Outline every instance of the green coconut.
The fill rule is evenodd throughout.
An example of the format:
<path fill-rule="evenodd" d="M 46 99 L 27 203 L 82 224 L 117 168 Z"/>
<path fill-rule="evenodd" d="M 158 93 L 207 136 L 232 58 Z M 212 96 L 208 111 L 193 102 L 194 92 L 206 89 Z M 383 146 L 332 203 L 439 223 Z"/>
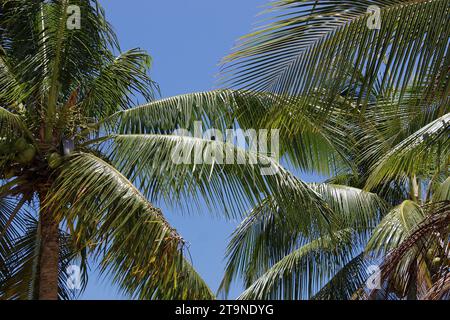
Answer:
<path fill-rule="evenodd" d="M 14 146 L 15 151 L 20 153 L 21 152 L 26 150 L 29 146 L 25 138 L 20 138 L 15 141 Z"/>
<path fill-rule="evenodd" d="M 52 169 L 54 169 L 58 167 L 61 163 L 62 161 L 62 157 L 57 153 L 52 153 L 48 158 L 49 167 Z"/>
<path fill-rule="evenodd" d="M 16 156 L 16 161 L 23 165 L 24 165 L 28 164 L 32 162 L 36 154 L 36 150 L 33 145 L 28 145 L 27 147 Z"/>
<path fill-rule="evenodd" d="M 437 257 L 433 259 L 433 265 L 437 265 L 440 264 L 441 260 L 441 258 Z"/>

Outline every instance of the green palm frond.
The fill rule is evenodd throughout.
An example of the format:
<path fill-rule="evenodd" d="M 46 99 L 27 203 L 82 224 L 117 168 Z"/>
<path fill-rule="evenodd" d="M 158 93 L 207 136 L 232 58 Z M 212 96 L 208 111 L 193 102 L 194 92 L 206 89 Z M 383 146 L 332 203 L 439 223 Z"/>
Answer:
<path fill-rule="evenodd" d="M 2 141 L 1 139 L 7 138 L 11 139 L 18 136 L 23 135 L 28 130 L 26 126 L 22 120 L 20 116 L 0 106 L 0 144 Z"/>
<path fill-rule="evenodd" d="M 161 197 L 170 203 L 174 202 L 184 207 L 197 204 L 199 194 L 210 207 L 220 209 L 228 216 L 237 216 L 243 213 L 249 205 L 258 203 L 264 196 L 272 195 L 280 203 L 285 204 L 286 210 L 297 211 L 298 206 L 302 205 L 311 217 L 309 225 L 317 224 L 326 229 L 327 220 L 332 220 L 332 214 L 319 196 L 304 183 L 293 176 L 281 166 L 276 159 L 254 151 L 241 148 L 231 143 L 215 140 L 177 135 L 168 135 L 148 134 L 146 135 L 117 135 L 112 137 L 113 141 L 107 149 L 106 153 L 113 164 L 141 189 L 149 198 L 156 201 Z M 295 207 L 292 200 L 296 201 Z"/>
<path fill-rule="evenodd" d="M 145 274 L 145 271 L 140 271 L 134 263 L 134 259 L 129 261 L 133 267 L 133 273 L 128 272 L 129 265 L 119 262 L 118 264 L 114 263 L 110 264 L 111 270 L 104 268 L 104 272 L 110 274 L 114 283 L 116 283 L 122 291 L 132 297 L 143 300 L 211 300 L 215 298 L 214 295 L 208 286 L 198 274 L 187 260 L 183 259 L 180 266 L 175 270 L 165 270 L 162 268 L 158 268 L 157 263 L 152 263 L 155 269 L 150 273 Z M 167 277 L 167 272 L 171 273 L 171 278 Z M 113 262 L 118 262 L 122 256 L 118 256 L 120 257 Z M 156 281 L 160 283 L 155 285 Z"/>
<path fill-rule="evenodd" d="M 149 299 L 162 295 L 165 287 L 168 291 L 179 276 L 178 285 L 197 283 L 196 287 L 185 288 L 174 286 L 171 293 L 179 293 L 181 298 L 185 294 L 194 297 L 204 294 L 207 290 L 199 292 L 192 291 L 201 285 L 200 280 L 188 269 L 183 261 L 183 240 L 174 229 L 170 227 L 159 209 L 152 206 L 147 200 L 122 174 L 109 164 L 90 154 L 74 154 L 65 161 L 57 178 L 49 194 L 47 206 L 58 212 L 66 212 L 62 215 L 79 246 L 91 249 L 100 260 L 104 272 L 111 274 L 115 282 L 128 293 Z M 66 206 L 71 209 L 65 211 Z M 188 277 L 187 281 L 182 279 Z"/>
<path fill-rule="evenodd" d="M 220 289 L 226 294 L 232 281 L 238 276 L 242 276 L 247 287 L 251 285 L 254 281 L 273 265 L 298 247 L 314 237 L 310 235 L 310 226 L 302 219 L 301 209 L 291 213 L 287 212 L 272 199 L 268 198 L 254 209 L 234 233 L 227 250 L 228 263 L 225 276 Z M 355 244 L 364 238 L 366 233 L 374 226 L 386 210 L 386 204 L 374 194 L 369 193 L 353 188 L 343 186 L 322 184 L 310 184 L 309 186 L 320 195 L 323 200 L 329 205 L 338 218 L 340 224 L 332 227 L 343 226 L 361 234 L 355 238 Z"/>
<path fill-rule="evenodd" d="M 159 100 L 127 110 L 120 111 L 108 118 L 104 121 L 107 128 L 111 126 L 116 129 L 111 131 L 127 134 L 140 134 L 173 131 L 179 128 L 190 129 L 194 121 L 203 121 L 207 115 L 212 117 L 216 114 L 224 114 L 231 109 L 234 104 L 233 93 L 230 91 L 217 91 L 213 92 L 202 92 L 178 96 L 165 99 Z"/>
<path fill-rule="evenodd" d="M 195 270 L 191 264 L 185 259 L 181 271 L 174 280 L 167 288 L 161 287 L 153 297 L 160 300 L 176 299 L 187 300 L 211 300 L 216 298 L 213 293 L 205 282 Z M 142 296 L 140 297 L 147 298 L 146 296 Z"/>
<path fill-rule="evenodd" d="M 239 298 L 245 300 L 282 299 L 301 299 L 307 297 L 311 297 L 325 285 L 331 277 L 337 273 L 346 263 L 350 261 L 352 252 L 351 247 L 352 232 L 349 230 L 340 230 L 328 236 L 314 240 L 302 246 L 286 256 L 274 265 L 254 282 Z"/>
<path fill-rule="evenodd" d="M 133 49 L 123 53 L 116 57 L 108 57 L 108 59 L 100 69 L 97 76 L 90 80 L 86 86 L 87 90 L 80 92 L 80 108 L 86 115 L 100 119 L 107 117 L 121 110 L 130 108 L 133 104 L 132 98 L 132 94 L 139 92 L 146 101 L 154 100 L 154 91 L 158 90 L 157 86 L 151 79 L 148 74 L 148 70 L 151 66 L 152 59 L 147 53 L 137 49 Z"/>
<path fill-rule="evenodd" d="M 439 152 L 441 159 L 448 159 L 450 155 L 450 142 L 448 133 L 450 128 L 450 114 L 446 114 L 430 123 L 405 139 L 393 148 L 386 154 L 374 165 L 368 178 L 366 187 L 370 189 L 380 184 L 396 179 L 401 180 L 422 173 L 428 163 L 433 163 L 436 153 Z"/>
<path fill-rule="evenodd" d="M 37 221 L 31 217 L 25 225 L 26 229 L 24 234 L 16 238 L 6 261 L 7 265 L 9 269 L 9 273 L 5 280 L 1 283 L 0 294 L 0 298 L 6 300 L 10 300 L 14 299 L 25 300 L 36 298 L 38 290 L 36 278 L 37 272 L 36 268 L 38 256 L 39 240 L 39 236 L 37 232 Z"/>
<path fill-rule="evenodd" d="M 373 91 L 385 92 L 396 91 L 402 93 L 408 85 L 425 85 L 423 95 L 433 92 L 443 98 L 446 91 L 437 88 L 448 88 L 448 80 L 446 76 L 449 66 L 447 47 L 449 36 L 449 22 L 447 18 L 450 9 L 448 1 L 444 0 L 423 1 L 405 0 L 323 1 L 282 0 L 274 2 L 268 11 L 271 21 L 255 32 L 243 38 L 233 54 L 226 58 L 227 66 L 224 73 L 226 83 L 238 87 L 258 91 L 267 91 L 281 95 L 304 96 L 326 87 L 330 94 L 326 97 L 331 98 L 345 87 L 353 88 L 360 79 L 357 70 L 363 70 L 362 75 L 363 83 L 356 95 L 361 102 L 365 103 Z M 368 27 L 374 16 L 374 10 L 379 11 L 381 21 L 380 30 Z M 354 72 L 348 73 L 348 64 L 354 64 Z"/>
<path fill-rule="evenodd" d="M 449 177 L 441 184 L 440 184 L 433 195 L 433 202 L 450 201 L 450 177 Z"/>
<path fill-rule="evenodd" d="M 15 239 L 19 237 L 20 233 L 23 231 L 21 222 L 23 222 L 18 214 L 21 208 L 22 203 L 13 198 L 5 197 L 0 197 L 0 283 L 4 282 L 7 278 L 9 272 L 10 272 L 6 261 L 11 252 Z"/>
<path fill-rule="evenodd" d="M 381 267 L 381 278 L 382 282 L 392 279 L 399 284 L 400 290 L 400 295 L 407 295 L 408 286 L 412 281 L 416 281 L 417 272 L 424 269 L 428 272 L 437 266 L 437 272 L 434 280 L 429 276 L 431 285 L 423 286 L 419 297 L 430 298 L 432 297 L 426 297 L 430 294 L 438 299 L 440 293 L 445 294 L 447 290 L 443 287 L 439 290 L 435 291 L 436 288 L 432 281 L 440 281 L 442 275 L 445 275 L 448 271 L 448 228 L 450 220 L 450 201 L 444 201 L 442 202 L 430 204 L 422 208 L 427 214 L 403 240 L 400 244 L 391 251 L 384 261 Z M 431 253 L 433 259 L 433 266 L 426 265 L 426 257 Z M 433 244 L 438 243 L 437 247 Z M 439 263 L 435 266 L 435 262 Z"/>
<path fill-rule="evenodd" d="M 369 277 L 368 270 L 369 264 L 364 257 L 364 254 L 360 254 L 353 259 L 340 270 L 319 292 L 312 297 L 313 300 L 351 300 L 358 297 L 358 291 L 362 288 Z"/>
<path fill-rule="evenodd" d="M 276 102 L 277 98 L 274 95 L 265 110 L 257 110 L 253 112 L 247 112 L 249 118 L 253 119 L 252 127 L 280 129 L 281 154 L 289 163 L 304 171 L 328 175 L 334 174 L 338 170 L 353 168 L 347 157 L 349 149 L 353 142 L 349 139 L 348 128 L 350 120 L 347 109 L 353 107 L 338 94 L 333 104 L 327 107 L 329 103 L 322 98 L 320 93 L 315 104 L 308 104 L 308 97 L 285 98 L 281 104 Z M 326 107 L 330 110 L 325 112 Z"/>
<path fill-rule="evenodd" d="M 374 229 L 373 234 L 366 247 L 366 252 L 373 254 L 376 256 L 386 253 L 398 247 L 417 227 L 421 223 L 425 217 L 425 213 L 422 208 L 412 201 L 407 200 L 389 212 L 383 219 L 378 226 Z"/>
<path fill-rule="evenodd" d="M 21 86 L 20 81 L 18 81 L 15 69 L 9 58 L 6 54 L 5 50 L 0 46 L 0 87 L 1 89 L 0 94 L 0 98 L 2 102 L 8 105 L 17 104 L 18 101 L 22 101 L 27 94 L 25 91 L 23 86 Z"/>
<path fill-rule="evenodd" d="M 80 0 L 70 1 L 66 0 L 34 1 L 15 0 L 6 2 L 2 4 L 1 26 L 3 31 L 1 44 L 11 64 L 15 66 L 17 81 L 23 85 L 34 90 L 29 92 L 37 93 L 41 89 L 48 90 L 48 107 L 56 111 L 58 96 L 60 92 L 67 97 L 88 74 L 97 70 L 104 60 L 105 54 L 112 48 L 118 48 L 117 40 L 109 24 L 105 19 L 103 10 L 95 0 L 95 2 Z M 82 28 L 67 29 L 67 22 L 69 18 L 68 5 L 77 5 L 82 13 Z"/>
<path fill-rule="evenodd" d="M 321 195 L 322 199 L 328 203 L 333 211 L 337 213 L 343 222 L 345 226 L 350 226 L 356 230 L 361 231 L 372 229 L 379 221 L 380 217 L 387 213 L 388 205 L 385 201 L 376 194 L 343 185 L 325 184 L 309 184 L 313 189 Z"/>
<path fill-rule="evenodd" d="M 180 128 L 188 130 L 192 130 L 195 121 L 201 121 L 203 125 L 224 131 L 234 127 L 233 121 L 238 121 L 242 128 L 248 127 L 255 128 L 255 126 L 249 126 L 244 120 L 250 120 L 254 114 L 268 108 L 273 102 L 273 98 L 269 95 L 264 94 L 256 95 L 250 94 L 246 92 L 227 90 L 217 90 L 213 91 L 200 92 L 181 95 L 151 102 L 131 109 L 120 111 L 102 121 L 106 129 L 116 133 L 129 134 L 164 133 L 171 133 L 175 130 Z M 251 116 L 247 113 L 252 110 Z"/>
<path fill-rule="evenodd" d="M 0 299 L 7 300 L 28 300 L 37 298 L 38 287 L 39 283 L 37 279 L 38 269 L 38 263 L 40 240 L 38 230 L 38 221 L 28 213 L 24 218 L 22 225 L 25 229 L 21 234 L 14 238 L 13 244 L 7 257 L 6 262 L 9 272 L 3 281 L 0 281 Z M 77 253 L 73 250 L 70 237 L 62 231 L 60 231 L 60 246 L 59 269 L 58 279 L 59 293 L 59 298 L 63 300 L 75 299 L 82 291 L 75 291 L 68 287 L 68 280 L 67 267 L 72 264 L 76 264 Z M 80 279 L 83 290 L 87 280 L 84 269 L 84 276 Z"/>

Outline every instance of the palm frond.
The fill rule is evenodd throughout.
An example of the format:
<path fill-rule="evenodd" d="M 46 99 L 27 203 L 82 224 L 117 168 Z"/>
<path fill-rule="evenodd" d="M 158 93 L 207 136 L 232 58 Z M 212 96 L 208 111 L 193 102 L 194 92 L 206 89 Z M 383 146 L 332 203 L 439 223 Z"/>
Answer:
<path fill-rule="evenodd" d="M 254 282 L 239 298 L 245 300 L 284 299 L 301 299 L 307 297 L 311 297 L 323 287 L 328 281 L 333 276 L 347 263 L 351 260 L 351 246 L 352 230 L 340 230 L 328 236 L 314 240 L 302 246 L 286 256 L 274 265 Z"/>
<path fill-rule="evenodd" d="M 7 262 L 8 257 L 11 253 L 14 241 L 23 231 L 23 221 L 19 212 L 24 204 L 22 202 L 10 197 L 0 197 L 0 282 L 4 282 L 10 272 Z"/>
<path fill-rule="evenodd" d="M 342 1 L 338 2 L 330 0 L 320 1 L 283 0 L 274 2 L 268 12 L 271 21 L 255 32 L 243 38 L 233 54 L 224 60 L 227 64 L 224 71 L 225 83 L 236 87 L 257 91 L 267 91 L 283 96 L 306 96 L 323 88 L 328 88 L 330 103 L 334 95 L 347 87 L 353 88 L 360 79 L 357 71 L 362 70 L 363 84 L 356 94 L 360 103 L 365 105 L 373 91 L 384 92 L 396 91 L 402 93 L 408 85 L 426 84 L 422 93 L 424 96 L 432 92 L 444 99 L 445 91 L 437 88 L 448 88 L 448 81 L 446 77 L 449 67 L 448 51 L 449 27 L 448 15 L 450 8 L 447 0 L 422 1 L 386 0 Z M 370 28 L 369 23 L 373 20 L 375 11 L 379 11 L 381 22 L 380 29 Z M 348 73 L 348 65 L 354 65 L 354 72 Z M 314 95 L 309 101 L 313 103 Z"/>
<path fill-rule="evenodd" d="M 20 116 L 0 106 L 0 144 L 3 140 L 1 139 L 7 138 L 11 139 L 11 138 L 19 136 L 24 134 L 28 130 L 25 124 L 22 120 Z"/>
<path fill-rule="evenodd" d="M 423 210 L 427 212 L 427 216 L 420 221 L 415 227 L 403 240 L 398 246 L 391 251 L 384 261 L 381 267 L 381 278 L 382 282 L 394 278 L 402 283 L 403 295 L 407 285 L 415 275 L 410 268 L 418 268 L 420 261 L 423 261 L 423 256 L 427 254 L 423 248 L 432 248 L 430 241 L 435 241 L 437 237 L 438 242 L 446 246 L 440 250 L 445 260 L 448 259 L 448 227 L 450 220 L 450 201 L 437 202 L 424 207 Z M 442 270 L 445 274 L 448 270 L 448 263 L 444 262 Z M 436 288 L 432 286 L 425 291 L 425 296 Z M 441 233 L 446 236 L 442 238 Z M 444 289 L 441 293 L 445 293 Z"/>
<path fill-rule="evenodd" d="M 109 164 L 90 154 L 80 153 L 69 157 L 60 168 L 60 174 L 56 179 L 48 197 L 48 207 L 57 212 L 62 212 L 61 217 L 65 220 L 76 240 L 77 246 L 90 248 L 100 260 L 104 272 L 112 275 L 115 282 L 127 292 L 149 299 L 160 296 L 173 285 L 171 293 L 180 295 L 172 298 L 181 298 L 184 294 L 194 298 L 207 293 L 206 289 L 199 292 L 194 292 L 201 284 L 193 272 L 188 270 L 184 262 L 182 252 L 184 241 L 168 223 L 159 209 L 155 208 L 147 200 L 122 174 Z M 188 288 L 176 287 L 179 285 L 196 283 L 196 287 Z M 189 278 L 182 281 L 183 277 Z"/>
<path fill-rule="evenodd" d="M 366 251 L 375 255 L 376 256 L 389 252 L 399 246 L 404 240 L 408 238 L 418 225 L 422 222 L 425 217 L 425 213 L 422 208 L 412 201 L 408 200 L 390 211 L 383 219 L 378 226 L 374 229 L 373 234 L 366 247 Z"/>
<path fill-rule="evenodd" d="M 6 260 L 6 264 L 9 269 L 8 273 L 0 282 L 0 299 L 9 300 L 25 300 L 36 299 L 39 286 L 38 271 L 39 265 L 38 261 L 40 248 L 39 223 L 30 213 L 27 213 L 22 224 L 25 230 L 13 240 L 13 244 Z M 71 245 L 71 237 L 60 230 L 60 248 L 59 263 L 58 284 L 59 290 L 58 295 L 60 299 L 67 300 L 76 298 L 83 290 L 72 290 L 69 286 L 67 268 L 70 265 L 76 263 L 77 254 Z M 80 279 L 82 289 L 85 287 L 87 279 L 84 271 L 84 276 Z"/>
<path fill-rule="evenodd" d="M 136 182 L 145 195 L 155 201 L 163 198 L 170 204 L 175 202 L 188 209 L 199 203 L 199 194 L 209 207 L 223 211 L 226 216 L 240 216 L 250 205 L 254 205 L 265 196 L 273 195 L 279 203 L 285 204 L 286 210 L 296 210 L 300 204 L 310 215 L 309 225 L 325 227 L 332 218 L 332 214 L 319 196 L 304 183 L 293 176 L 278 164 L 277 160 L 254 150 L 247 150 L 231 143 L 222 141 L 218 136 L 215 140 L 177 135 L 168 135 L 148 134 L 146 135 L 120 135 L 112 136 L 113 142 L 105 152 L 112 163 L 132 181 Z M 297 201 L 294 207 L 293 200 Z"/>
<path fill-rule="evenodd" d="M 192 130 L 195 121 L 201 121 L 204 126 L 210 126 L 223 131 L 233 126 L 233 122 L 236 118 L 240 118 L 239 114 L 245 110 L 249 110 L 260 109 L 266 104 L 270 102 L 270 98 L 266 95 L 255 96 L 242 92 L 227 90 L 216 90 L 214 91 L 200 92 L 181 95 L 151 102 L 137 107 L 126 110 L 122 110 L 103 120 L 102 123 L 108 132 L 127 134 L 171 133 L 176 130 L 181 129 Z"/>
<path fill-rule="evenodd" d="M 232 281 L 239 275 L 243 276 L 246 286 L 250 286 L 254 281 L 273 265 L 308 240 L 308 231 L 309 225 L 305 224 L 299 211 L 290 213 L 283 210 L 283 206 L 278 206 L 273 199 L 267 198 L 259 206 L 255 207 L 249 215 L 234 233 L 227 250 L 228 263 L 225 276 L 220 289 L 226 294 Z M 311 188 L 318 193 L 321 197 L 330 207 L 337 216 L 341 226 L 351 229 L 360 234 L 354 239 L 361 242 L 367 232 L 375 225 L 386 210 L 386 204 L 374 194 L 364 192 L 357 189 L 343 186 L 322 184 L 310 184 Z"/>
<path fill-rule="evenodd" d="M 405 139 L 386 154 L 375 164 L 371 170 L 366 187 L 370 189 L 382 183 L 386 183 L 394 179 L 401 180 L 422 173 L 425 166 L 429 163 L 433 163 L 432 158 L 434 159 L 435 155 L 432 150 L 436 152 L 438 148 L 441 159 L 447 159 L 450 155 L 449 131 L 450 127 L 450 114 L 446 114 L 430 123 Z"/>
<path fill-rule="evenodd" d="M 369 265 L 363 254 L 360 254 L 343 267 L 317 294 L 312 297 L 313 300 L 351 300 L 357 296 L 358 296 L 358 291 L 362 288 L 369 277 L 368 270 Z"/>
<path fill-rule="evenodd" d="M 119 110 L 128 109 L 133 105 L 132 96 L 138 92 L 147 101 L 153 100 L 158 87 L 154 81 L 153 82 L 147 73 L 152 61 L 149 55 L 141 50 L 137 49 L 133 49 L 120 54 L 116 58 L 111 57 L 101 66 L 98 75 L 94 76 L 83 88 L 88 88 L 79 92 L 80 100 L 80 108 L 85 115 L 98 119 L 102 119 L 118 112 L 122 114 Z"/>

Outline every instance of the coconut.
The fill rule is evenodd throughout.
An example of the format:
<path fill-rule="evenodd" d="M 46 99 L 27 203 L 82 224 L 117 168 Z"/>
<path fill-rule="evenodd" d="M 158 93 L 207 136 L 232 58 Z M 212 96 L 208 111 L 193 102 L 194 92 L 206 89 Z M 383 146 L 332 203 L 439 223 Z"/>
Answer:
<path fill-rule="evenodd" d="M 14 144 L 14 149 L 18 152 L 20 153 L 21 152 L 28 148 L 28 144 L 25 138 L 20 138 L 16 140 Z"/>
<path fill-rule="evenodd" d="M 58 167 L 61 164 L 62 160 L 61 156 L 57 153 L 52 153 L 48 158 L 49 167 L 52 169 L 54 169 Z"/>
<path fill-rule="evenodd" d="M 34 158 L 36 154 L 36 150 L 33 145 L 28 145 L 25 149 L 18 154 L 16 158 L 17 162 L 18 162 L 23 165 L 28 164 L 33 161 Z"/>

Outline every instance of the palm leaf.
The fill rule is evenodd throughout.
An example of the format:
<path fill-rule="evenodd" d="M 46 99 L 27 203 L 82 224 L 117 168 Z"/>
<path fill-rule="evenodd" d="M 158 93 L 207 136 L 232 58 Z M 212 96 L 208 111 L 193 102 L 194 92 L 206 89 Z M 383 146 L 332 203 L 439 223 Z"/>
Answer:
<path fill-rule="evenodd" d="M 246 286 L 250 286 L 254 281 L 273 265 L 301 245 L 305 243 L 310 239 L 308 235 L 310 226 L 304 223 L 298 211 L 291 213 L 285 211 L 272 199 L 268 198 L 254 209 L 234 233 L 227 250 L 228 263 L 225 276 L 220 289 L 226 294 L 232 281 L 239 275 L 243 275 Z M 377 222 L 386 209 L 385 203 L 374 194 L 367 193 L 360 190 L 344 186 L 321 184 L 311 184 L 310 187 L 315 190 L 330 207 L 339 219 L 340 224 L 333 227 L 342 226 L 354 230 L 360 234 L 354 239 L 360 241 L 365 237 L 364 233 L 371 229 Z"/>
<path fill-rule="evenodd" d="M 359 102 L 365 104 L 373 91 L 388 92 L 395 90 L 401 93 L 411 84 L 426 84 L 423 95 L 433 92 L 443 98 L 446 92 L 436 88 L 448 88 L 448 80 L 445 76 L 449 68 L 448 51 L 449 23 L 447 18 L 450 8 L 447 0 L 420 1 L 389 0 L 339 1 L 291 1 L 283 0 L 274 2 L 269 12 L 271 21 L 259 30 L 243 38 L 233 54 L 226 58 L 227 66 L 224 72 L 225 83 L 241 88 L 257 91 L 267 91 L 281 95 L 306 96 L 323 88 L 329 88 L 327 98 L 331 99 L 346 86 L 352 88 L 359 79 L 357 70 L 363 70 L 363 84 L 357 94 Z M 368 10 L 372 6 L 376 6 L 380 13 L 381 27 L 378 31 L 367 26 L 373 16 L 373 11 Z M 348 73 L 348 64 L 354 64 L 354 72 Z M 314 94 L 309 101 L 313 103 L 315 99 Z M 377 83 L 379 76 L 381 81 Z"/>
<path fill-rule="evenodd" d="M 313 296 L 334 275 L 349 261 L 348 255 L 351 255 L 351 240 L 352 232 L 348 230 L 340 230 L 328 236 L 314 240 L 304 245 L 286 256 L 274 265 L 251 285 L 238 299 L 258 300 L 267 299 L 300 299 Z"/>
<path fill-rule="evenodd" d="M 198 196 L 201 195 L 203 200 L 212 208 L 224 210 L 225 216 L 237 216 L 246 210 L 249 204 L 256 204 L 264 194 L 273 196 L 288 209 L 296 211 L 301 203 L 310 216 L 309 225 L 321 226 L 322 230 L 332 218 L 332 214 L 318 195 L 305 184 L 293 176 L 278 164 L 276 160 L 253 150 L 246 150 L 228 142 L 223 142 L 218 138 L 214 140 L 175 135 L 147 134 L 149 135 L 117 135 L 112 137 L 114 143 L 105 151 L 112 163 L 132 181 L 136 182 L 145 195 L 155 201 L 163 199 L 170 203 L 176 202 L 188 209 L 190 205 L 199 203 Z M 293 197 L 297 202 L 295 208 L 292 203 Z M 227 164 L 231 158 L 233 164 Z"/>
<path fill-rule="evenodd" d="M 401 180 L 421 173 L 426 165 L 433 161 L 429 161 L 434 157 L 434 153 L 429 151 L 439 149 L 440 154 L 442 159 L 447 159 L 450 155 L 450 148 L 448 131 L 450 127 L 450 114 L 446 114 L 430 123 L 405 139 L 386 154 L 374 165 L 369 176 L 366 187 L 370 189 L 381 183 L 385 183 L 393 179 Z"/>
<path fill-rule="evenodd" d="M 398 247 L 415 229 L 423 220 L 425 216 L 425 214 L 421 208 L 414 202 L 407 200 L 389 212 L 383 219 L 378 226 L 374 229 L 373 234 L 366 247 L 366 251 L 372 253 L 377 256 L 390 251 Z"/>
<path fill-rule="evenodd" d="M 350 300 L 354 298 L 357 293 L 364 285 L 369 277 L 368 270 L 369 265 L 363 254 L 360 254 L 343 267 L 312 299 L 315 300 Z"/>
<path fill-rule="evenodd" d="M 126 291 L 148 299 L 160 296 L 173 285 L 171 293 L 180 293 L 179 298 L 186 296 L 195 298 L 200 296 L 204 298 L 209 289 L 198 292 L 192 291 L 204 284 L 183 262 L 182 251 L 184 242 L 175 230 L 169 226 L 159 209 L 153 207 L 146 199 L 122 174 L 109 164 L 90 154 L 74 154 L 62 165 L 60 175 L 56 180 L 49 194 L 47 206 L 58 212 L 63 212 L 62 216 L 66 221 L 79 247 L 86 247 L 94 251 L 96 257 L 101 259 L 102 270 L 112 275 L 115 282 Z M 193 288 L 176 287 L 185 284 L 193 284 L 197 284 Z M 172 283 L 179 277 L 189 279 L 179 280 L 176 286 Z M 68 206 L 70 210 L 63 210 Z"/>

